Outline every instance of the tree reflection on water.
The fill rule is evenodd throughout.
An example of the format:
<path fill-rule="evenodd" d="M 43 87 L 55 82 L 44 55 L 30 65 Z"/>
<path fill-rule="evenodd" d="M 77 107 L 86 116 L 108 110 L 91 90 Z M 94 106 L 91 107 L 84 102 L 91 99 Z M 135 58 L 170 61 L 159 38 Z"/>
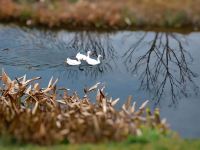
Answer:
<path fill-rule="evenodd" d="M 191 69 L 192 56 L 187 48 L 187 39 L 184 35 L 175 33 L 145 32 L 129 32 L 123 36 L 124 32 L 117 34 L 116 36 L 109 33 L 102 33 L 85 31 L 77 32 L 70 32 L 62 31 L 56 32 L 33 29 L 6 27 L 0 30 L 0 42 L 0 63 L 4 66 L 15 66 L 33 70 L 40 70 L 45 71 L 49 69 L 52 72 L 56 73 L 60 77 L 66 78 L 72 81 L 77 81 L 77 79 L 82 78 L 91 80 L 98 79 L 106 74 L 109 75 L 108 80 L 112 80 L 113 76 L 112 73 L 115 73 L 115 78 L 122 78 L 124 80 L 132 82 L 132 75 L 137 74 L 139 77 L 140 85 L 132 85 L 135 86 L 139 86 L 139 89 L 149 91 L 153 96 L 152 98 L 156 100 L 156 104 L 158 104 L 164 95 L 171 95 L 171 104 L 176 104 L 179 97 L 182 96 L 188 96 L 191 94 L 197 94 L 199 91 L 199 87 L 195 84 L 194 80 L 197 76 Z M 79 66 L 69 66 L 64 63 L 67 57 L 74 58 L 78 51 L 86 54 L 88 50 L 93 51 L 93 58 L 96 58 L 98 54 L 102 54 L 101 64 L 96 66 L 91 66 L 84 62 Z M 125 80 L 122 72 L 129 73 L 131 74 Z M 126 44 L 121 44 L 123 40 L 129 42 Z M 123 51 L 130 44 L 132 44 L 127 50 Z M 124 53 L 121 58 L 120 53 Z"/>
<path fill-rule="evenodd" d="M 171 100 L 171 104 L 177 104 L 177 98 L 183 95 L 187 97 L 192 90 L 196 95 L 199 91 L 199 87 L 195 84 L 194 79 L 197 75 L 190 68 L 189 62 L 192 62 L 192 57 L 188 51 L 184 47 L 187 43 L 187 39 L 182 35 L 177 34 L 173 33 L 162 33 L 156 32 L 148 43 L 146 38 L 148 33 L 141 34 L 139 39 L 125 52 L 123 56 L 125 65 L 128 70 L 131 74 L 138 73 L 140 77 L 140 89 L 146 90 L 154 94 L 153 99 L 155 99 L 157 104 L 159 103 L 166 90 L 170 89 Z M 137 60 L 133 62 L 134 56 L 139 54 Z M 147 45 L 145 50 L 138 50 L 142 47 L 145 47 Z M 172 46 L 177 45 L 177 48 Z"/>

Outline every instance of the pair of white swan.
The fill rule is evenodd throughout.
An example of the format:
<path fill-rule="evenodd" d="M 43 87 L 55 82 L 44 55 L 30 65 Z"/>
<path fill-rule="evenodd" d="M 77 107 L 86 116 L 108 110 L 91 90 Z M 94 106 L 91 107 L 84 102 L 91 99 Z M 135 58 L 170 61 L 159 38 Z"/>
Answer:
<path fill-rule="evenodd" d="M 69 65 L 80 65 L 81 64 L 81 60 L 87 61 L 86 62 L 90 65 L 97 65 L 101 63 L 100 61 L 100 57 L 103 57 L 100 55 L 98 55 L 97 60 L 90 58 L 91 51 L 88 51 L 87 53 L 87 57 L 86 55 L 79 53 L 81 52 L 77 53 L 76 58 L 78 59 L 76 60 L 68 58 L 67 59 L 65 62 Z"/>

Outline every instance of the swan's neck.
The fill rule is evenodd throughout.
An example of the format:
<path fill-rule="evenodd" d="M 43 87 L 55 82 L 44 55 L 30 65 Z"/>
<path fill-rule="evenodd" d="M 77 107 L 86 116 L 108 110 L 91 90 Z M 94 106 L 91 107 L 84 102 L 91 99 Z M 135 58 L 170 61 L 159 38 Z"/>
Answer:
<path fill-rule="evenodd" d="M 89 58 L 90 57 L 90 53 L 87 53 L 87 58 Z"/>
<path fill-rule="evenodd" d="M 100 56 L 101 58 L 100 54 L 97 59 L 98 62 L 100 62 Z"/>

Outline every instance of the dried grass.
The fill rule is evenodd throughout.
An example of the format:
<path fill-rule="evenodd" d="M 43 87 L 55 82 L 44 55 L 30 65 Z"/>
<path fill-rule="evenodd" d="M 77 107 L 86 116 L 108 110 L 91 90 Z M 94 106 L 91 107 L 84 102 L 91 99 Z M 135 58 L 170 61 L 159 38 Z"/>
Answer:
<path fill-rule="evenodd" d="M 1 80 L 2 86 L 0 89 L 1 96 L 0 97 L 0 137 L 8 136 L 20 142 L 24 142 L 40 144 L 51 144 L 60 142 L 66 140 L 72 143 L 94 142 L 111 141 L 120 141 L 126 139 L 129 135 L 138 136 L 143 134 L 142 128 L 147 128 L 154 129 L 161 133 L 165 134 L 168 130 L 168 127 L 164 118 L 161 122 L 159 115 L 159 111 L 157 108 L 153 114 L 146 107 L 148 101 L 144 102 L 137 111 L 135 102 L 131 106 L 131 97 L 129 97 L 126 103 L 119 110 L 114 107 L 120 99 L 113 100 L 106 97 L 102 89 L 95 85 L 87 90 L 85 90 L 86 94 L 82 99 L 75 93 L 71 95 L 68 94 L 67 89 L 58 89 L 56 86 L 57 81 L 52 78 L 46 88 L 40 88 L 39 83 L 36 81 L 40 79 L 39 77 L 27 80 L 25 76 L 11 80 L 7 74 L 3 71 L 2 72 Z M 96 102 L 92 103 L 87 96 L 92 90 L 94 93 L 95 87 L 97 92 L 96 97 Z M 59 91 L 63 90 L 63 92 Z"/>

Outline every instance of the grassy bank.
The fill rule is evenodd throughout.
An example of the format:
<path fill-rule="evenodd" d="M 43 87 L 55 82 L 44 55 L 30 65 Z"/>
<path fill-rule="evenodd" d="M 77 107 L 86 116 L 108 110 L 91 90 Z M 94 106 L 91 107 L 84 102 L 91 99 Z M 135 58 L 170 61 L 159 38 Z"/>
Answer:
<path fill-rule="evenodd" d="M 156 141 L 155 141 L 148 143 L 137 142 L 135 143 L 114 143 L 94 144 L 81 144 L 77 145 L 73 144 L 68 144 L 70 145 L 63 144 L 51 146 L 47 146 L 27 145 L 4 145 L 0 144 L 0 149 L 9 150 L 22 150 L 20 149 L 27 150 L 56 150 L 54 149 L 63 150 L 72 150 L 70 149 L 77 150 L 108 150 L 106 149 L 113 150 L 125 150 L 129 149 L 134 150 L 177 150 L 189 150 L 187 149 L 194 150 L 199 150 L 200 148 L 200 140 L 184 140 L 176 139 L 178 140 L 166 139 L 167 138 Z"/>
<path fill-rule="evenodd" d="M 200 27 L 200 10 L 199 8 L 200 4 L 200 0 L 170 0 L 166 1 L 160 0 L 117 0 L 100 0 L 102 1 L 94 0 L 39 0 L 30 0 L 32 1 L 24 0 L 0 0 L 0 20 L 10 22 L 16 22 L 24 24 L 31 26 L 37 25 L 41 25 L 51 27 L 83 28 L 110 29 L 123 29 L 137 27 L 168 27 L 172 28 L 189 27 L 197 28 Z"/>
<path fill-rule="evenodd" d="M 152 150 L 189 150 L 187 149 L 194 150 L 199 150 L 200 148 L 200 140 L 194 139 L 181 139 L 176 133 L 172 133 L 168 136 L 161 134 L 155 130 L 146 130 L 143 135 L 139 136 L 130 136 L 125 139 L 125 140 L 119 142 L 115 142 L 109 141 L 111 142 L 90 143 L 75 144 L 65 143 L 50 145 L 45 146 L 32 144 L 20 144 L 15 142 L 17 141 L 6 141 L 5 138 L 0 138 L 0 149 L 9 150 L 22 150 L 20 149 L 27 150 L 54 150 L 52 149 L 66 150 L 70 149 L 77 150 L 108 150 L 106 149 L 113 150 L 125 150 L 129 149 L 134 150 L 147 150 L 145 149 Z"/>

